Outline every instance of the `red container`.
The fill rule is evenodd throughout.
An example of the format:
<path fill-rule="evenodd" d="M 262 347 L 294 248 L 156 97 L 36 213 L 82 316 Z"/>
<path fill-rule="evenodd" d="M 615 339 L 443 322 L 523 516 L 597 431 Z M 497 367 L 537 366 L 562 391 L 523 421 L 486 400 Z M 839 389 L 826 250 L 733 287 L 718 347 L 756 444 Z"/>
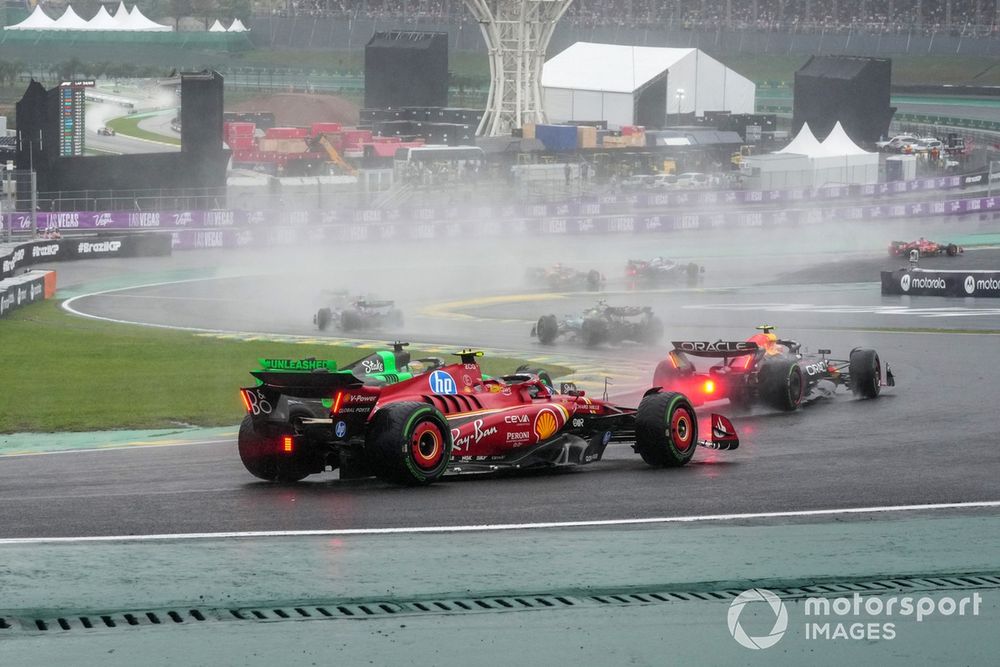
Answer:
<path fill-rule="evenodd" d="M 369 130 L 362 130 L 353 129 L 349 130 L 346 130 L 341 134 L 344 148 L 355 147 L 362 143 L 371 142 L 372 138 L 372 132 Z"/>
<path fill-rule="evenodd" d="M 224 131 L 227 136 L 237 136 L 244 137 L 248 136 L 252 137 L 256 129 L 256 124 L 251 122 L 234 122 L 225 123 Z"/>
<path fill-rule="evenodd" d="M 306 128 L 290 127 L 273 127 L 266 131 L 265 137 L 269 139 L 303 139 L 309 137 L 309 130 Z"/>
<path fill-rule="evenodd" d="M 342 124 L 333 122 L 317 122 L 312 124 L 311 129 L 311 136 L 316 136 L 320 134 L 337 134 L 342 132 Z"/>
<path fill-rule="evenodd" d="M 253 137 L 243 137 L 235 136 L 229 138 L 227 142 L 230 148 L 234 150 L 251 150 L 255 148 L 255 141 Z"/>
<path fill-rule="evenodd" d="M 401 143 L 402 139 L 397 136 L 383 137 L 372 137 L 372 143 L 392 144 L 396 144 Z"/>
<path fill-rule="evenodd" d="M 645 132 L 645 126 L 623 126 L 621 129 L 622 136 L 631 136 L 637 134 L 641 134 Z"/>

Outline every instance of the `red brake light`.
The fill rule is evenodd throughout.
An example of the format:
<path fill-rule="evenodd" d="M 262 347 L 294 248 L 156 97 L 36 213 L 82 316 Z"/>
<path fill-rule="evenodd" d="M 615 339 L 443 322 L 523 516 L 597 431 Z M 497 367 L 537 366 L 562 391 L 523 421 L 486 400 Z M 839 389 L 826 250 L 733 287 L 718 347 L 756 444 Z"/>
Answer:
<path fill-rule="evenodd" d="M 248 398 L 245 390 L 240 390 L 240 396 L 245 407 L 246 412 L 249 413 L 252 411 L 251 404 Z"/>
<path fill-rule="evenodd" d="M 282 436 L 282 451 L 285 453 L 289 453 L 293 452 L 294 448 L 294 438 L 291 436 Z"/>
<path fill-rule="evenodd" d="M 340 391 L 335 395 L 333 406 L 331 412 L 334 414 L 338 413 L 343 400 L 344 395 L 344 391 Z"/>
<path fill-rule="evenodd" d="M 711 394 L 715 392 L 715 385 L 714 381 L 710 380 L 705 380 L 703 387 L 704 393 Z"/>

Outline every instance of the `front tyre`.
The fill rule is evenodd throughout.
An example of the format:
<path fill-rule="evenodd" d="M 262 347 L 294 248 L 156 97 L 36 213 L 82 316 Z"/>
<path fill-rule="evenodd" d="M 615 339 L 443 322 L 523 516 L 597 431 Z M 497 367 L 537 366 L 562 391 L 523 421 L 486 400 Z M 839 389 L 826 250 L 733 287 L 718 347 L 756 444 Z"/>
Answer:
<path fill-rule="evenodd" d="M 437 480 L 446 470 L 451 458 L 452 445 L 451 432 L 443 415 L 433 406 L 417 402 L 399 402 L 387 405 L 376 412 L 369 427 L 364 447 L 371 469 L 377 478 L 391 483 L 409 486 L 427 485 Z"/>
<path fill-rule="evenodd" d="M 322 331 L 326 330 L 330 323 L 332 316 L 330 308 L 320 308 L 316 315 L 316 324 L 319 330 Z"/>
<path fill-rule="evenodd" d="M 558 335 L 558 323 L 554 314 L 540 317 L 536 325 L 536 334 L 541 344 L 549 344 L 555 341 Z"/>
<path fill-rule="evenodd" d="M 879 357 L 874 349 L 858 348 L 851 351 L 849 361 L 849 373 L 851 380 L 851 387 L 854 395 L 869 399 L 873 399 L 879 396 L 881 389 L 881 366 Z"/>
<path fill-rule="evenodd" d="M 676 467 L 684 465 L 690 461 L 697 446 L 697 421 L 694 410 L 687 398 L 682 394 L 674 392 L 663 392 L 648 395 L 643 398 L 636 413 L 636 450 L 647 464 L 654 467 Z"/>
<path fill-rule="evenodd" d="M 257 431 L 251 417 L 247 414 L 241 423 L 238 435 L 238 451 L 245 467 L 253 476 L 269 481 L 297 482 L 309 474 L 308 470 L 295 455 L 283 455 L 278 452 L 278 437 L 268 438 Z"/>

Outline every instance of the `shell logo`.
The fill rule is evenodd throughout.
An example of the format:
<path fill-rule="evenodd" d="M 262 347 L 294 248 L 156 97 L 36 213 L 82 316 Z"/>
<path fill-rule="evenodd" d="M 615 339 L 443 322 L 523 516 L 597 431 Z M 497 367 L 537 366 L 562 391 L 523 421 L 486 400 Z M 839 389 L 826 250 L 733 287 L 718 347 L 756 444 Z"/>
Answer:
<path fill-rule="evenodd" d="M 536 416 L 533 428 L 535 433 L 540 440 L 546 440 L 556 433 L 559 427 L 559 423 L 556 415 L 552 410 L 545 408 L 538 412 Z"/>

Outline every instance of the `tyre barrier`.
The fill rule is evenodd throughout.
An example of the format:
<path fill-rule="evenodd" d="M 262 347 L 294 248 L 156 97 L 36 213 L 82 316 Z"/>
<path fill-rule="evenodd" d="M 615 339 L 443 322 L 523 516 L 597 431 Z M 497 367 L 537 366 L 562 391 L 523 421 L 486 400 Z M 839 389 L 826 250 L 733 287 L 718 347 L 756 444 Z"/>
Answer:
<path fill-rule="evenodd" d="M 1000 271 L 980 271 L 908 269 L 904 268 L 893 271 L 881 271 L 881 294 L 888 295 L 939 296 L 958 297 L 981 297 L 1000 298 Z"/>
<path fill-rule="evenodd" d="M 35 264 L 82 259 L 95 259 L 113 257 L 146 257 L 170 255 L 172 251 L 171 236 L 164 234 L 151 233 L 130 235 L 77 237 L 55 240 L 43 240 L 28 242 L 14 246 L 10 254 L 0 257 L 0 279 L 14 276 L 19 270 Z"/>
<path fill-rule="evenodd" d="M 24 305 L 52 297 L 56 289 L 56 271 L 29 271 L 18 276 L 0 280 L 0 318 L 4 317 L 13 310 Z"/>

